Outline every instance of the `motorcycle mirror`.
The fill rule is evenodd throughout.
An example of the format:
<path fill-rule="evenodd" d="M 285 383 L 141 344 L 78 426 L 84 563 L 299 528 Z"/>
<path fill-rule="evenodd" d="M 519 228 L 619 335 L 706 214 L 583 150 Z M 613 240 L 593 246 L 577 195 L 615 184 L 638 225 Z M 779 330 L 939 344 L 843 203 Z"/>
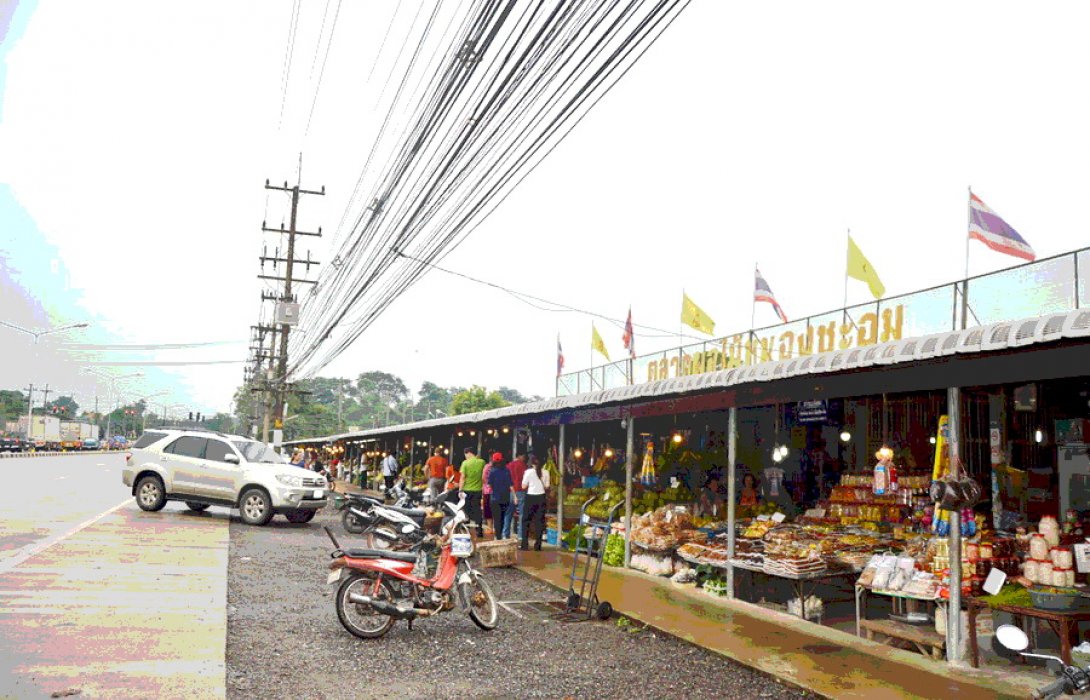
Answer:
<path fill-rule="evenodd" d="M 1029 640 L 1025 632 L 1017 626 L 1005 624 L 996 629 L 995 634 L 996 639 L 1006 648 L 1013 651 L 1022 652 L 1029 647 Z"/>

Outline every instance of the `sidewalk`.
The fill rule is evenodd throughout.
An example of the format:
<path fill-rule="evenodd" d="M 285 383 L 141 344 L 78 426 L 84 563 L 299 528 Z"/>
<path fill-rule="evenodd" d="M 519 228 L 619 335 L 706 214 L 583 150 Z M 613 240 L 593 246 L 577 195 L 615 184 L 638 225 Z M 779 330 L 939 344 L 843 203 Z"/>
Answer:
<path fill-rule="evenodd" d="M 917 654 L 868 641 L 828 627 L 802 622 L 788 615 L 739 602 L 712 598 L 703 592 L 635 571 L 604 567 L 599 587 L 599 600 L 609 601 L 617 612 L 815 693 L 834 698 L 865 698 L 869 700 L 912 698 L 933 699 L 952 697 L 977 700 L 1030 697 L 1030 690 L 1042 684 L 1041 679 L 1001 676 L 994 672 L 950 667 Z M 570 554 L 556 551 L 520 552 L 519 569 L 566 592 L 572 563 Z"/>

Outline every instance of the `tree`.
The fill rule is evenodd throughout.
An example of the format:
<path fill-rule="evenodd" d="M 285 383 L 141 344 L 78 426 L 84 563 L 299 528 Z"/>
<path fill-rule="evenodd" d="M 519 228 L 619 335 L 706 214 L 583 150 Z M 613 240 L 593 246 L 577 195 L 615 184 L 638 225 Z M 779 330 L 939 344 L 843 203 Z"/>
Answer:
<path fill-rule="evenodd" d="M 7 390 L 0 390 L 0 420 L 6 421 L 16 421 L 21 417 L 26 415 L 27 408 L 26 403 L 26 396 L 19 391 Z"/>
<path fill-rule="evenodd" d="M 470 388 L 459 393 L 453 397 L 451 406 L 453 415 L 458 415 L 499 408 L 510 405 L 497 391 L 488 392 L 483 386 L 475 385 Z"/>
<path fill-rule="evenodd" d="M 519 404 L 539 401 L 543 400 L 543 397 L 536 395 L 528 397 L 523 395 L 518 390 L 502 386 L 497 391 L 502 398 L 512 404 Z"/>
<path fill-rule="evenodd" d="M 235 427 L 235 421 L 234 417 L 227 413 L 217 412 L 214 416 L 206 420 L 205 425 L 210 429 L 220 432 L 232 434 L 236 432 Z"/>
<path fill-rule="evenodd" d="M 399 377 L 385 372 L 373 371 L 360 374 L 357 379 L 357 387 L 361 396 L 371 395 L 379 398 L 385 405 L 402 403 L 409 398 L 409 390 Z"/>

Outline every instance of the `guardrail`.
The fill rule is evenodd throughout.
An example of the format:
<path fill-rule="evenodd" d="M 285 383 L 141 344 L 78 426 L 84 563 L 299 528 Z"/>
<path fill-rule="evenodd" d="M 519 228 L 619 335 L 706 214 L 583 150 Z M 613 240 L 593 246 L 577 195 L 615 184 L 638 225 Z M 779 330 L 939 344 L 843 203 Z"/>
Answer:
<path fill-rule="evenodd" d="M 116 450 L 90 450 L 86 451 L 70 450 L 68 451 L 33 451 L 11 452 L 4 452 L 0 453 L 0 458 L 35 457 L 61 456 L 72 455 L 85 455 L 122 453 L 124 451 Z"/>

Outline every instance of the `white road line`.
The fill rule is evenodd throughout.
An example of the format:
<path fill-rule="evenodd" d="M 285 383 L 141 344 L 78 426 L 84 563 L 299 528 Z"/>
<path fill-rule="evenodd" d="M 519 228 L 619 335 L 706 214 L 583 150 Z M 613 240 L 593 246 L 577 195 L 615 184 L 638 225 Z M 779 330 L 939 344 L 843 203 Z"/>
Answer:
<path fill-rule="evenodd" d="M 40 542 L 32 543 L 20 548 L 14 556 L 0 560 L 0 574 L 10 571 L 32 557 L 75 534 L 131 502 L 131 498 L 127 498 L 113 507 L 85 521 L 65 532 L 48 538 Z"/>

